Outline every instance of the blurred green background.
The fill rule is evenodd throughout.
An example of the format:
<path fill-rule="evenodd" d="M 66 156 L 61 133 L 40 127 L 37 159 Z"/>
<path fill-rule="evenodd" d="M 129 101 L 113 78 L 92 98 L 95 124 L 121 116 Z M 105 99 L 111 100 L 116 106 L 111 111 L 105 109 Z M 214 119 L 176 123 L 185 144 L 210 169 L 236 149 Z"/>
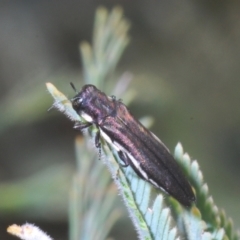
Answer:
<path fill-rule="evenodd" d="M 240 220 L 240 96 L 239 92 L 240 84 L 239 78 L 240 74 L 240 1 L 158 1 L 154 0 L 90 1 L 85 0 L 73 1 L 24 1 L 2 1 L 0 3 L 0 91 L 1 95 L 0 110 L 0 239 L 15 239 L 5 233 L 8 224 L 17 223 L 34 222 L 56 239 L 68 239 L 67 217 L 68 193 L 75 164 L 74 140 L 77 133 L 72 130 L 72 123 L 61 114 L 54 110 L 47 112 L 52 103 L 52 97 L 46 92 L 45 83 L 50 81 L 71 98 L 74 94 L 68 83 L 73 81 L 78 89 L 83 85 L 80 56 L 78 49 L 79 43 L 84 40 L 91 41 L 95 10 L 100 4 L 110 9 L 117 4 L 122 6 L 126 16 L 131 22 L 131 41 L 120 62 L 116 76 L 126 71 L 133 73 L 133 80 L 130 87 L 136 92 L 136 98 L 129 107 L 136 117 L 151 115 L 156 119 L 152 130 L 172 151 L 179 140 L 192 158 L 198 160 L 216 204 L 226 210 L 228 216 L 232 217 L 237 228 Z M 110 234 L 117 239 L 125 239 L 130 236 L 136 237 L 126 213 Z"/>

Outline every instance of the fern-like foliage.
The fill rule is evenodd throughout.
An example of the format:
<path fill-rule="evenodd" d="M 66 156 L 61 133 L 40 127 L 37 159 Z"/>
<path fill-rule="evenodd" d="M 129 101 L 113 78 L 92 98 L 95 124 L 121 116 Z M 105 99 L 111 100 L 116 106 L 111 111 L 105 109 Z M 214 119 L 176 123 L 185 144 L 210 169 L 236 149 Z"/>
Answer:
<path fill-rule="evenodd" d="M 113 72 L 125 48 L 129 42 L 129 38 L 127 34 L 130 26 L 127 20 L 123 16 L 123 10 L 119 7 L 114 8 L 109 14 L 105 8 L 101 7 L 96 12 L 94 29 L 93 38 L 93 46 L 86 42 L 80 43 L 80 51 L 82 56 L 84 75 L 84 80 L 86 84 L 93 84 L 102 89 L 106 90 L 106 81 L 109 74 Z M 109 83 L 111 84 L 113 88 L 113 84 Z"/>
<path fill-rule="evenodd" d="M 92 151 L 90 146 L 80 137 L 76 139 L 76 149 L 77 165 L 76 174 L 74 175 L 72 187 L 70 193 L 69 215 L 70 219 L 70 239 L 73 240 L 105 240 L 107 237 L 109 232 L 114 224 L 119 218 L 121 214 L 120 210 L 115 207 L 117 195 L 111 179 L 111 175 L 107 171 L 107 170 L 100 162 L 96 161 L 96 154 Z"/>
<path fill-rule="evenodd" d="M 102 142 L 103 151 L 106 157 L 104 161 L 108 167 L 129 212 L 137 232 L 140 239 L 161 239 L 165 240 L 176 239 L 203 240 L 214 239 L 218 240 L 223 239 L 229 239 L 234 240 L 239 239 L 239 235 L 233 232 L 231 221 L 227 219 L 223 213 L 219 211 L 208 192 L 208 187 L 203 181 L 203 176 L 199 168 L 197 161 L 191 161 L 188 155 L 184 154 L 182 146 L 178 144 L 175 150 L 175 157 L 187 175 L 195 190 L 197 198 L 197 205 L 187 209 L 182 207 L 177 201 L 155 189 L 146 182 L 138 178 L 134 171 L 130 167 L 126 168 L 121 167 L 118 156 L 114 150 L 104 142 Z M 115 85 L 111 82 L 106 83 L 110 72 L 112 73 L 122 53 L 128 42 L 127 31 L 129 27 L 128 22 L 124 19 L 120 8 L 113 9 L 109 15 L 106 9 L 101 8 L 97 11 L 94 32 L 93 48 L 87 43 L 82 43 L 80 48 L 83 60 L 85 81 L 95 85 L 105 92 L 109 91 L 108 87 L 111 86 L 113 90 Z M 72 108 L 69 100 L 51 84 L 47 83 L 47 88 L 55 100 L 53 107 L 56 107 L 74 121 L 80 121 L 81 119 Z M 94 214 L 97 214 L 96 209 L 90 211 L 89 220 L 86 214 L 82 214 L 83 209 L 79 209 L 80 215 L 86 217 L 80 219 L 72 213 L 71 224 L 75 226 L 71 236 L 79 236 L 77 226 L 81 225 L 90 224 Z M 127 88 L 130 76 L 125 74 L 121 80 L 121 84 L 115 83 L 118 87 L 113 91 L 119 98 L 122 93 L 127 92 L 128 100 L 131 100 L 132 93 Z M 78 179 L 84 177 L 84 172 L 79 167 L 78 177 L 74 180 L 73 189 L 74 194 L 79 186 L 84 193 L 84 183 L 77 184 Z M 78 165 L 81 165 L 84 160 L 81 156 L 89 153 L 87 148 L 80 148 Z M 94 138 L 97 129 L 91 126 L 86 135 Z M 93 175 L 91 171 L 95 172 L 94 168 L 88 168 L 88 174 Z M 89 191 L 87 195 L 82 196 L 92 196 Z M 71 237 L 72 240 L 78 239 L 75 237 Z M 101 201 L 106 201 L 103 197 Z M 94 226 L 96 231 L 98 226 Z M 168 204 L 171 208 L 166 207 Z M 79 198 L 83 195 L 79 194 Z"/>
<path fill-rule="evenodd" d="M 183 151 L 182 145 L 179 143 L 175 149 L 175 158 L 179 164 L 183 167 L 183 169 L 193 185 L 196 192 L 197 200 L 196 208 L 194 209 L 195 215 L 199 215 L 199 219 L 201 219 L 201 222 L 204 222 L 204 226 L 203 230 L 207 232 L 207 235 L 211 235 L 209 239 L 230 239 L 235 240 L 240 239 L 240 233 L 233 230 L 233 224 L 231 219 L 227 218 L 223 210 L 219 210 L 215 204 L 212 197 L 209 193 L 208 185 L 203 181 L 203 175 L 198 164 L 197 160 L 191 161 L 189 155 Z"/>

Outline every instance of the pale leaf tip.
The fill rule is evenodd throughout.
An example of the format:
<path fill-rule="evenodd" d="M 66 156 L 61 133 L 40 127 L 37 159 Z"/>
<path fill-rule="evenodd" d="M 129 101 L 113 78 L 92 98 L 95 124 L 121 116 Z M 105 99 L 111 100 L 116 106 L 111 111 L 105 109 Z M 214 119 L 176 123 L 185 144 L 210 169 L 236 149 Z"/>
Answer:
<path fill-rule="evenodd" d="M 179 142 L 178 142 L 175 148 L 175 150 L 174 154 L 177 158 L 181 158 L 183 155 L 183 148 L 181 143 Z"/>
<path fill-rule="evenodd" d="M 46 84 L 47 89 L 50 93 L 54 91 L 55 90 L 57 89 L 55 87 L 52 83 L 48 82 Z"/>
<path fill-rule="evenodd" d="M 7 228 L 7 232 L 22 239 L 23 240 L 52 240 L 52 238 L 50 237 L 39 228 L 37 227 L 32 224 L 27 223 L 21 226 L 14 224 L 10 226 Z"/>
<path fill-rule="evenodd" d="M 53 84 L 49 82 L 46 82 L 46 86 L 49 87 L 53 86 Z"/>
<path fill-rule="evenodd" d="M 57 94 L 57 92 L 59 92 L 57 89 L 52 83 L 48 82 L 46 84 L 47 89 L 52 96 L 53 94 L 53 96 Z"/>
<path fill-rule="evenodd" d="M 21 233 L 21 227 L 15 224 L 12 225 L 7 228 L 7 232 L 14 235 Z"/>

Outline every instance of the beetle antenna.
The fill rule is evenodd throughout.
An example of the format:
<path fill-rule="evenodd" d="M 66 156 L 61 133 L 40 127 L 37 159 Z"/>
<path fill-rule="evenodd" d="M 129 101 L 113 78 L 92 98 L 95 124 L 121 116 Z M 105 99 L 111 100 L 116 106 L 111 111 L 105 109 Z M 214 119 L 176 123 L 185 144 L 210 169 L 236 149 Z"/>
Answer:
<path fill-rule="evenodd" d="M 77 94 L 79 92 L 77 91 L 75 86 L 71 81 L 70 84 L 73 89 Z"/>

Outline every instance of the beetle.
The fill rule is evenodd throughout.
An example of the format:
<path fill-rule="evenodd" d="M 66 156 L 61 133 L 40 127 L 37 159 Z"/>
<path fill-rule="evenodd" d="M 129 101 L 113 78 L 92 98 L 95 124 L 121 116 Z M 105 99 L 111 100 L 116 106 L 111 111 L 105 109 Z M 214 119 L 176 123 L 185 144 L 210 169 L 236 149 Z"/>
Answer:
<path fill-rule="evenodd" d="M 130 112 L 124 104 L 113 96 L 110 97 L 98 89 L 93 85 L 88 84 L 83 86 L 80 92 L 77 92 L 76 96 L 71 100 L 73 109 L 86 121 L 84 122 L 76 122 L 74 126 L 75 129 L 80 130 L 95 125 L 98 130 L 95 137 L 95 145 L 99 150 L 101 147 L 100 138 L 104 139 L 105 141 L 117 151 L 119 157 L 123 163 L 122 166 L 125 167 L 131 166 L 139 177 L 149 182 L 156 187 L 171 195 L 183 205 L 187 207 L 191 206 L 196 199 L 191 186 L 184 175 L 174 158 L 168 149 L 159 138 L 155 136 L 152 132 L 145 128 Z M 76 92 L 76 89 L 71 82 L 72 86 Z"/>

